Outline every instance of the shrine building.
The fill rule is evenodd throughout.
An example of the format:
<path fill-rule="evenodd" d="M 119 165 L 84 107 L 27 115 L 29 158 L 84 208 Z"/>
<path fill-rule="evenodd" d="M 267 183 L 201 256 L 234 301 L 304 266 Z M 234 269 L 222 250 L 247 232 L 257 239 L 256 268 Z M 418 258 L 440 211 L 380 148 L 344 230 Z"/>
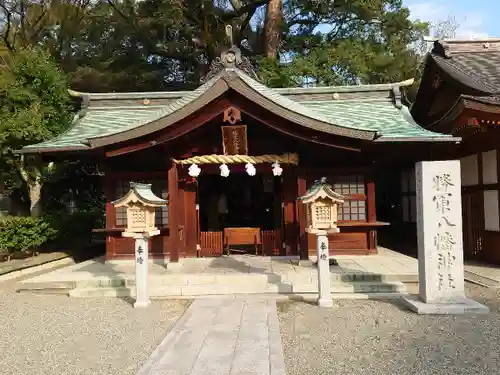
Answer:
<path fill-rule="evenodd" d="M 448 157 L 461 160 L 464 256 L 468 260 L 477 260 L 500 264 L 500 201 L 499 197 L 500 185 L 500 155 L 499 151 L 500 137 L 500 38 L 479 40 L 454 40 L 435 41 L 432 49 L 425 62 L 423 77 L 414 103 L 411 110 L 414 119 L 428 130 L 450 135 L 461 137 L 462 141 Z M 416 192 L 409 189 L 407 180 L 415 173 L 410 170 L 402 176 L 404 181 L 403 204 L 403 221 L 409 223 L 414 222 L 415 210 L 408 204 Z M 415 225 L 409 224 L 414 230 Z"/>
<path fill-rule="evenodd" d="M 115 208 L 112 203 L 127 193 L 131 182 L 151 183 L 154 194 L 168 201 L 168 205 L 156 208 L 156 225 L 161 233 L 150 239 L 150 257 L 175 262 L 184 257 L 221 256 L 226 249 L 260 255 L 300 256 L 303 260 L 315 254 L 316 242 L 314 235 L 306 232 L 306 214 L 304 204 L 298 200 L 312 184 L 324 177 L 343 200 L 337 211 L 339 232 L 329 235 L 329 254 L 373 254 L 377 252 L 377 230 L 391 223 L 378 219 L 378 208 L 383 206 L 391 189 L 387 189 L 386 177 L 401 163 L 411 164 L 417 161 L 447 159 L 461 138 L 422 128 L 414 122 L 408 108 L 402 104 L 402 90 L 414 80 L 387 84 L 299 88 L 269 88 L 260 83 L 258 74 L 234 46 L 213 62 L 203 84 L 194 91 L 107 93 L 71 93 L 81 108 L 70 129 L 56 138 L 23 148 L 20 152 L 39 155 L 48 161 L 79 159 L 99 164 L 104 172 L 103 179 L 106 201 L 106 227 L 94 229 L 106 235 L 106 260 L 134 259 L 134 240 L 121 235 L 127 225 L 125 207 Z"/>

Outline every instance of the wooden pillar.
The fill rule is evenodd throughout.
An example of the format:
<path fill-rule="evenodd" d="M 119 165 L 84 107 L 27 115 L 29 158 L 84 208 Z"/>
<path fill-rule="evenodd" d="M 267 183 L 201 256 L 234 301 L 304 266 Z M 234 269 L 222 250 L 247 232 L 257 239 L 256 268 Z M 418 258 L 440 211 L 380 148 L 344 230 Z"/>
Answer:
<path fill-rule="evenodd" d="M 181 208 L 179 199 L 178 176 L 177 165 L 172 161 L 171 165 L 168 172 L 168 201 L 169 219 L 168 223 L 169 231 L 169 239 L 168 243 L 170 252 L 170 262 L 178 262 L 180 253 L 180 240 L 179 236 L 180 232 L 179 212 Z"/>
<path fill-rule="evenodd" d="M 283 171 L 283 191 L 284 213 L 284 228 L 285 234 L 284 238 L 285 242 L 285 255 L 298 255 L 298 238 L 297 233 L 299 228 L 296 218 L 296 200 L 298 196 L 297 169 L 293 167 L 287 168 Z"/>
<path fill-rule="evenodd" d="M 196 205 L 197 204 L 196 199 L 196 182 L 185 184 L 184 189 L 184 215 L 185 251 L 187 257 L 197 257 L 198 224 Z"/>
<path fill-rule="evenodd" d="M 376 222 L 376 213 L 375 190 L 375 178 L 374 173 L 370 173 L 366 175 L 366 190 L 367 200 L 366 204 L 367 214 L 367 222 Z M 368 252 L 375 252 L 377 245 L 377 233 L 375 229 L 371 229 L 373 230 L 368 231 Z"/>
<path fill-rule="evenodd" d="M 299 254 L 301 260 L 307 260 L 309 256 L 308 247 L 308 235 L 306 231 L 306 205 L 300 202 L 296 202 L 297 210 L 297 215 L 299 227 Z M 302 196 L 306 194 L 307 186 L 306 176 L 304 172 L 299 168 L 298 175 L 297 183 L 297 187 L 298 197 Z"/>
<path fill-rule="evenodd" d="M 105 211 L 106 227 L 107 231 L 106 236 L 106 259 L 108 260 L 112 259 L 115 252 L 114 247 L 115 243 L 113 233 L 109 231 L 115 227 L 116 213 L 114 206 L 111 202 L 115 200 L 115 185 L 114 181 L 107 172 L 105 172 L 104 179 L 104 193 L 106 201 Z"/>

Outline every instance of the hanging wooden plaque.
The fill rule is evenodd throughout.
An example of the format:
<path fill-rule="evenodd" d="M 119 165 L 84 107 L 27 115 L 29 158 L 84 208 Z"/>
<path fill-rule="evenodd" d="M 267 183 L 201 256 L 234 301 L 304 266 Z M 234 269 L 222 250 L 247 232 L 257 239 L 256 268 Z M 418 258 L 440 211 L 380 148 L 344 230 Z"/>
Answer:
<path fill-rule="evenodd" d="M 225 155 L 248 155 L 247 132 L 247 125 L 236 125 L 234 126 L 222 126 L 223 151 Z"/>

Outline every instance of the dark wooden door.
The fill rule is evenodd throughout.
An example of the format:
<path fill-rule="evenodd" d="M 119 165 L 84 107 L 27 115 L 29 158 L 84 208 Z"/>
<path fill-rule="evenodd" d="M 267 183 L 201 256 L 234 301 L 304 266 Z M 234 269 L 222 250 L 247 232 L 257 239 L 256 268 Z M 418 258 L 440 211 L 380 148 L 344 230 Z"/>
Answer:
<path fill-rule="evenodd" d="M 484 208 L 482 196 L 481 192 L 468 192 L 466 191 L 462 193 L 463 234 L 464 259 L 475 259 L 480 258 L 482 254 L 483 244 L 484 220 L 483 218 L 484 214 L 483 210 Z"/>

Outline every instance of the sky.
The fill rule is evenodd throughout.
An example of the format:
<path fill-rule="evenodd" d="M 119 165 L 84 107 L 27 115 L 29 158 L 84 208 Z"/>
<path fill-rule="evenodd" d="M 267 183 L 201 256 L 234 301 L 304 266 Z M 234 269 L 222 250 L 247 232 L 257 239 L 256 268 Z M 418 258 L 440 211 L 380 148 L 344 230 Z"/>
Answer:
<path fill-rule="evenodd" d="M 446 20 L 450 17 L 454 18 L 459 27 L 456 32 L 456 38 L 471 38 L 500 37 L 500 23 L 498 20 L 498 14 L 500 14 L 500 0 L 436 0 L 432 1 L 426 0 L 403 0 L 403 4 L 410 9 L 412 19 L 417 19 L 436 22 Z"/>

